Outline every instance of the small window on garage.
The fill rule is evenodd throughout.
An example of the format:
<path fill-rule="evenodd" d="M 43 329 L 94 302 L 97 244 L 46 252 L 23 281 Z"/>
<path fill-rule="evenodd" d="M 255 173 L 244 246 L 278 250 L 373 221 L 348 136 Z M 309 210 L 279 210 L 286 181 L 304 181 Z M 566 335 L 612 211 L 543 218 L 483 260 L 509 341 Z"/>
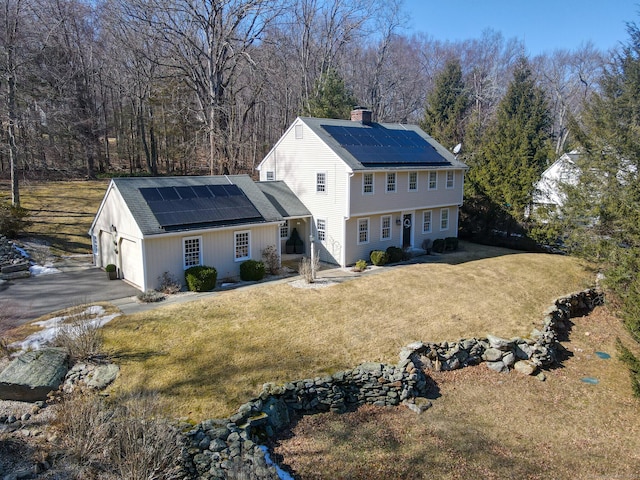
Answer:
<path fill-rule="evenodd" d="M 183 258 L 184 268 L 186 269 L 193 266 L 197 266 L 202 265 L 202 254 L 201 249 L 202 237 L 187 237 L 183 239 Z"/>
<path fill-rule="evenodd" d="M 295 125 L 295 138 L 298 139 L 303 139 L 303 125 L 299 124 L 297 125 Z"/>
<path fill-rule="evenodd" d="M 274 181 L 275 179 L 275 172 L 273 171 L 267 171 L 266 174 L 266 180 L 269 181 Z"/>
<path fill-rule="evenodd" d="M 241 232 L 235 232 L 234 239 L 235 261 L 241 261 L 250 259 L 250 231 L 243 231 Z"/>

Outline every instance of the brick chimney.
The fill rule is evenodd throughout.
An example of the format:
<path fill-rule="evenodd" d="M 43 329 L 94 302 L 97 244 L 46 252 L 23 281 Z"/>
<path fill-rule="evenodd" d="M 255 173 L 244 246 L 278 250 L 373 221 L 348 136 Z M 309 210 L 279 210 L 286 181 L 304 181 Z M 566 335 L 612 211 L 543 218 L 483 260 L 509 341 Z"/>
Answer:
<path fill-rule="evenodd" d="M 351 112 L 351 121 L 363 123 L 361 124 L 365 125 L 370 125 L 372 122 L 372 111 L 363 107 L 355 107 Z"/>

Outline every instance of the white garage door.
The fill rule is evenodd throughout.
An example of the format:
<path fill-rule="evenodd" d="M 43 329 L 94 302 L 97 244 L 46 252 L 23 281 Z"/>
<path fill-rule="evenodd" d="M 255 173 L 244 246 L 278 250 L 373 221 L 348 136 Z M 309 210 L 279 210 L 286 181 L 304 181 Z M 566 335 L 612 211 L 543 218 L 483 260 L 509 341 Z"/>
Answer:
<path fill-rule="evenodd" d="M 138 287 L 142 288 L 142 268 L 141 253 L 138 244 L 134 241 L 122 238 L 120 245 L 121 277 Z"/>

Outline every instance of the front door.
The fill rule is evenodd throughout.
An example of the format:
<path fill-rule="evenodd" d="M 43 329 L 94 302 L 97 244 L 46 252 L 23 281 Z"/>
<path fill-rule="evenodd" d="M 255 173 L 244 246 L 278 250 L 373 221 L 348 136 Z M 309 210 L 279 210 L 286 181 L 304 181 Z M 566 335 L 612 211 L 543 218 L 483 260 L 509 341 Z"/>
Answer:
<path fill-rule="evenodd" d="M 403 238 L 402 244 L 403 248 L 411 247 L 411 241 L 412 219 L 412 214 L 403 214 L 403 231 L 402 240 Z"/>

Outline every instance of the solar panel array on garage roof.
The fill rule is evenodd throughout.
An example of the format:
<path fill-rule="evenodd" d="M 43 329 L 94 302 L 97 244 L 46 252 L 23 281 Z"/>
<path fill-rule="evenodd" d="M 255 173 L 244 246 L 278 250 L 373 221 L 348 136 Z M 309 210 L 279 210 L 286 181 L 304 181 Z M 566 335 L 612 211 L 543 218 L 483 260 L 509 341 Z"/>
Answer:
<path fill-rule="evenodd" d="M 326 125 L 320 126 L 360 162 L 365 166 L 373 167 L 384 166 L 431 166 L 450 165 L 449 161 L 444 158 L 430 143 L 413 130 L 405 130 L 389 129 L 379 125 L 375 125 L 371 127 L 357 127 Z"/>
<path fill-rule="evenodd" d="M 140 192 L 147 203 L 159 224 L 163 227 L 175 227 L 183 225 L 208 224 L 218 224 L 241 220 L 256 220 L 262 218 L 258 211 L 237 185 L 208 185 L 186 186 L 156 187 L 140 188 Z"/>

